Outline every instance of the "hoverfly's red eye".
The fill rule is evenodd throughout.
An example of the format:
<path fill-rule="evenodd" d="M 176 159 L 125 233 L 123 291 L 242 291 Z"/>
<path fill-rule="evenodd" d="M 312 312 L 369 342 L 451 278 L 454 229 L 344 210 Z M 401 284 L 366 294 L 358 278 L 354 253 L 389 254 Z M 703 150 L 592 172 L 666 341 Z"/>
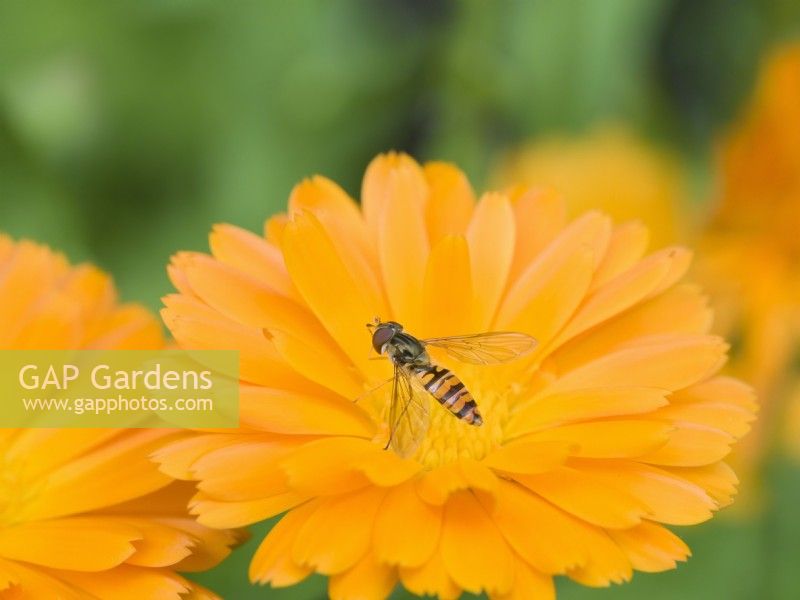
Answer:
<path fill-rule="evenodd" d="M 394 328 L 385 325 L 377 328 L 374 332 L 372 338 L 372 343 L 373 347 L 378 354 L 380 354 L 385 344 L 390 341 L 395 334 Z"/>

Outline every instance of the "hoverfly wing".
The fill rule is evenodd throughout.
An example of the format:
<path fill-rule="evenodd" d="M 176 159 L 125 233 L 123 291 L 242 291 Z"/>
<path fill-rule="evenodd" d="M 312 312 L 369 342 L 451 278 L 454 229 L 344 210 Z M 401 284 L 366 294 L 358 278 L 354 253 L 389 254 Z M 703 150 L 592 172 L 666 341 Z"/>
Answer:
<path fill-rule="evenodd" d="M 401 458 L 408 458 L 413 456 L 426 434 L 429 423 L 429 399 L 427 393 L 408 370 L 401 366 L 396 366 L 390 401 L 387 405 L 384 420 L 389 425 L 389 438 L 386 448 L 391 447 Z"/>
<path fill-rule="evenodd" d="M 423 344 L 443 349 L 452 357 L 462 362 L 481 365 L 496 364 L 512 361 L 530 352 L 537 344 L 537 340 L 529 335 L 517 332 L 488 332 L 459 336 L 433 338 L 421 340 Z"/>
<path fill-rule="evenodd" d="M 390 383 L 394 381 L 394 375 L 374 387 L 366 391 L 358 396 L 351 401 L 355 404 L 360 402 L 365 399 L 375 395 L 385 386 Z"/>

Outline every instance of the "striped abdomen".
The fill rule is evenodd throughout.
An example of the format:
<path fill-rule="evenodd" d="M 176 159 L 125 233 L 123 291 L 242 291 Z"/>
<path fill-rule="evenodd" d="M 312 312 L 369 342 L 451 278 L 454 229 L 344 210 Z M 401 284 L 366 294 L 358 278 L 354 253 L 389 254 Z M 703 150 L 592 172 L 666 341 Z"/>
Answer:
<path fill-rule="evenodd" d="M 445 368 L 434 365 L 426 365 L 414 367 L 414 373 L 427 391 L 446 408 L 458 418 L 469 424 L 478 426 L 482 424 L 482 419 L 473 396 L 455 374 Z"/>

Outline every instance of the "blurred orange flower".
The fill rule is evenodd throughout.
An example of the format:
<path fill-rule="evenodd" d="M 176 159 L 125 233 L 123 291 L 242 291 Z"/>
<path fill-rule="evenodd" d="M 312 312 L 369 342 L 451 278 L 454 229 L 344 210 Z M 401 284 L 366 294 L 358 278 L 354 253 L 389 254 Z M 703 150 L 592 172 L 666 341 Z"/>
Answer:
<path fill-rule="evenodd" d="M 161 473 L 148 457 L 162 442 L 175 440 L 179 434 L 171 430 L 9 429 L 0 431 L 0 597 L 84 599 L 211 598 L 215 596 L 175 573 L 208 569 L 227 555 L 235 535 L 201 526 L 185 513 L 192 488 Z M 136 305 L 119 305 L 110 278 L 90 265 L 70 266 L 65 258 L 43 246 L 25 241 L 16 243 L 0 235 L 0 349 L 153 349 L 164 344 L 158 322 L 143 308 Z"/>
<path fill-rule="evenodd" d="M 633 570 L 664 571 L 688 557 L 688 547 L 664 526 L 698 524 L 731 501 L 737 478 L 723 460 L 753 417 L 754 399 L 746 385 L 716 374 L 725 361 L 726 343 L 708 333 L 712 316 L 699 289 L 679 283 L 690 263 L 689 252 L 677 246 L 646 255 L 647 230 L 635 222 L 615 226 L 604 214 L 590 211 L 568 222 L 562 200 L 551 192 L 487 193 L 476 203 L 464 174 L 446 163 L 418 164 L 403 154 L 377 156 L 364 175 L 361 210 L 337 184 L 318 176 L 299 184 L 290 196 L 288 213 L 268 220 L 265 239 L 232 226 L 216 226 L 209 239 L 213 256 L 195 253 L 177 254 L 168 270 L 179 293 L 166 297 L 163 318 L 182 347 L 237 348 L 241 356 L 241 431 L 206 433 L 168 445 L 156 455 L 168 474 L 200 482 L 192 507 L 203 525 L 237 528 L 289 510 L 264 540 L 250 565 L 252 581 L 290 586 L 314 572 L 330 575 L 329 593 L 333 600 L 386 598 L 398 580 L 411 592 L 455 599 L 464 590 L 502 599 L 554 598 L 553 575 L 562 574 L 591 587 L 629 580 Z M 388 361 L 370 359 L 366 322 L 376 315 L 398 321 L 420 338 L 500 329 L 529 333 L 540 341 L 534 353 L 510 364 L 479 368 L 436 357 L 457 372 L 478 401 L 485 424 L 471 427 L 435 405 L 425 440 L 411 459 L 383 450 L 387 432 L 381 414 L 390 390 L 352 401 L 390 376 Z"/>
<path fill-rule="evenodd" d="M 800 211 L 800 46 L 781 50 L 766 68 L 754 105 L 720 148 L 720 190 L 710 218 L 690 210 L 679 164 L 622 129 L 604 129 L 581 138 L 538 141 L 504 159 L 496 174 L 497 182 L 508 184 L 521 179 L 532 184 L 537 181 L 565 186 L 570 213 L 593 207 L 623 218 L 638 218 L 648 225 L 657 240 L 671 243 L 692 240 L 700 252 L 690 278 L 700 282 L 711 298 L 715 311 L 713 331 L 735 341 L 733 356 L 725 370 L 752 383 L 765 407 L 755 431 L 737 448 L 732 461 L 748 489 L 748 502 L 756 500 L 758 469 L 770 443 L 763 428 L 775 425 L 774 413 L 783 409 L 773 398 L 784 383 L 797 342 L 799 283 L 800 246 L 788 232 L 797 228 Z"/>
<path fill-rule="evenodd" d="M 641 220 L 649 229 L 654 247 L 662 247 L 684 237 L 689 225 L 682 202 L 687 198 L 686 184 L 679 163 L 666 152 L 653 149 L 621 126 L 606 126 L 580 138 L 571 138 L 554 136 L 536 140 L 506 155 L 500 162 L 493 175 L 493 182 L 501 188 L 511 184 L 527 187 L 552 188 L 564 196 L 569 216 L 575 216 L 592 209 L 601 209 L 617 221 Z"/>
<path fill-rule="evenodd" d="M 800 255 L 800 178 L 800 42 L 779 48 L 767 56 L 758 80 L 756 89 L 744 113 L 721 144 L 719 156 L 719 200 L 717 224 L 738 232 L 765 235 L 778 242 L 787 251 Z"/>
<path fill-rule="evenodd" d="M 769 447 L 767 436 L 777 424 L 776 417 L 785 411 L 792 360 L 797 351 L 800 338 L 800 166 L 800 44 L 794 43 L 777 49 L 767 56 L 754 93 L 743 114 L 720 144 L 717 206 L 709 227 L 700 244 L 704 258 L 698 265 L 698 274 L 719 301 L 719 330 L 731 334 L 738 342 L 731 367 L 754 384 L 764 402 L 764 413 L 761 425 L 745 444 L 757 460 Z M 789 431 L 797 430 L 797 426 L 789 425 Z"/>

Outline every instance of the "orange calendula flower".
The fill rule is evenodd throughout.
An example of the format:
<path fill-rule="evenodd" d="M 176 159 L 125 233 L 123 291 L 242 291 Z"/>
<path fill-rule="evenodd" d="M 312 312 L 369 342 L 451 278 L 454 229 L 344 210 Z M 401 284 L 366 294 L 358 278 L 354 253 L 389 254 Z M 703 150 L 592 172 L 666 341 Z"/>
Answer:
<path fill-rule="evenodd" d="M 778 237 L 786 249 L 791 248 L 796 255 L 800 254 L 800 241 L 797 234 L 800 229 L 800 101 L 800 42 L 779 48 L 768 56 L 760 73 L 755 92 L 742 117 L 723 141 L 720 151 L 720 180 L 718 222 L 733 230 L 766 233 Z"/>
<path fill-rule="evenodd" d="M 754 384 L 764 402 L 764 426 L 770 429 L 784 413 L 785 399 L 791 395 L 791 363 L 800 341 L 800 165 L 800 42 L 777 48 L 767 56 L 754 93 L 743 114 L 720 144 L 717 207 L 711 223 L 700 244 L 703 258 L 697 272 L 719 303 L 719 330 L 728 332 L 739 341 L 731 366 Z M 767 449 L 766 432 L 758 428 L 746 444 L 757 459 Z M 797 426 L 789 425 L 789 431 L 795 431 Z M 794 409 L 789 414 L 800 414 Z"/>
<path fill-rule="evenodd" d="M 544 182 L 564 188 L 569 213 L 575 214 L 593 205 L 619 219 L 639 218 L 659 243 L 694 240 L 700 251 L 691 278 L 702 283 L 715 308 L 713 332 L 737 341 L 726 371 L 751 382 L 766 405 L 755 431 L 737 448 L 731 461 L 744 484 L 744 503 L 740 497 L 737 508 L 753 504 L 759 490 L 754 481 L 768 444 L 760 429 L 774 409 L 770 399 L 786 370 L 796 334 L 793 325 L 796 301 L 790 300 L 792 274 L 780 243 L 751 235 L 769 222 L 768 205 L 756 201 L 766 198 L 748 165 L 753 164 L 756 172 L 779 167 L 771 162 L 761 165 L 760 144 L 751 128 L 733 135 L 731 144 L 724 146 L 720 207 L 710 226 L 691 216 L 679 165 L 664 154 L 653 150 L 644 141 L 620 129 L 604 129 L 580 138 L 537 141 L 507 157 L 495 175 L 499 184 Z M 748 212 L 761 211 L 760 217 L 748 219 Z M 774 187 L 775 181 L 762 186 L 765 191 Z M 777 89 L 772 94 L 782 103 Z"/>
<path fill-rule="evenodd" d="M 679 283 L 690 262 L 690 252 L 677 246 L 647 254 L 647 230 L 638 223 L 615 224 L 602 213 L 588 212 L 568 221 L 561 200 L 552 193 L 485 194 L 477 203 L 465 175 L 450 165 L 435 162 L 422 167 L 406 155 L 390 154 L 377 157 L 364 174 L 361 209 L 337 184 L 318 176 L 294 188 L 287 213 L 269 220 L 264 238 L 228 225 L 214 227 L 210 240 L 212 254 L 181 253 L 168 268 L 178 293 L 165 298 L 164 320 L 181 346 L 199 348 L 237 348 L 241 357 L 241 431 L 203 433 L 167 446 L 156 454 L 167 474 L 200 482 L 192 507 L 201 524 L 234 528 L 287 512 L 262 543 L 250 565 L 251 580 L 286 587 L 316 572 L 330 576 L 329 593 L 334 600 L 386 598 L 398 581 L 413 593 L 455 598 L 464 590 L 503 600 L 554 597 L 553 575 L 564 575 L 591 587 L 629 580 L 633 571 L 664 571 L 686 559 L 690 550 L 665 525 L 695 525 L 731 502 L 737 478 L 723 460 L 753 417 L 754 399 L 747 385 L 718 374 L 728 346 L 708 332 L 712 316 L 698 288 Z M 420 338 L 500 330 L 525 333 L 539 340 L 535 349 L 514 361 L 496 365 L 471 365 L 430 351 L 435 362 L 454 371 L 476 399 L 484 423 L 471 426 L 432 401 L 424 441 L 407 459 L 385 448 L 389 434 L 385 416 L 391 385 L 367 394 L 393 374 L 388 360 L 376 359 L 365 324 L 376 316 L 404 324 L 405 330 Z"/>
<path fill-rule="evenodd" d="M 186 506 L 193 487 L 162 474 L 148 457 L 158 446 L 179 436 L 172 430 L 49 429 L 8 429 L 0 431 L 0 598 L 125 599 L 160 598 L 167 599 L 216 597 L 175 573 L 208 569 L 227 555 L 235 536 L 229 532 L 209 529 L 188 516 Z M 0 349 L 155 349 L 164 344 L 158 322 L 138 305 L 118 305 L 111 279 L 91 265 L 71 266 L 63 256 L 29 241 L 16 242 L 0 235 Z"/>

